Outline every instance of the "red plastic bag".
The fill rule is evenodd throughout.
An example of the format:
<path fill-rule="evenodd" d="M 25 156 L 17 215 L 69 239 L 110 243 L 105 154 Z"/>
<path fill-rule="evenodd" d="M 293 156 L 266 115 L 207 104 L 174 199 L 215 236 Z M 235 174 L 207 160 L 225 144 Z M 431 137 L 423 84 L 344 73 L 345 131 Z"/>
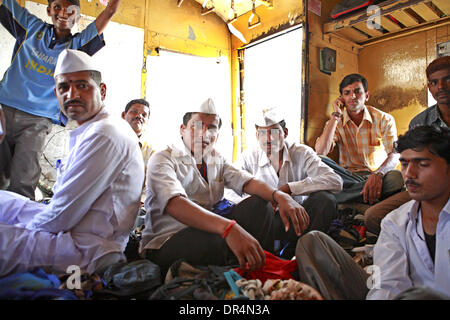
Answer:
<path fill-rule="evenodd" d="M 295 280 L 291 273 L 297 270 L 297 260 L 285 260 L 278 257 L 269 252 L 265 251 L 266 260 L 265 264 L 262 268 L 252 271 L 247 269 L 237 268 L 234 269 L 238 274 L 248 280 L 255 279 L 259 279 L 264 286 L 265 281 L 269 279 L 280 279 L 284 280 L 293 279 Z"/>

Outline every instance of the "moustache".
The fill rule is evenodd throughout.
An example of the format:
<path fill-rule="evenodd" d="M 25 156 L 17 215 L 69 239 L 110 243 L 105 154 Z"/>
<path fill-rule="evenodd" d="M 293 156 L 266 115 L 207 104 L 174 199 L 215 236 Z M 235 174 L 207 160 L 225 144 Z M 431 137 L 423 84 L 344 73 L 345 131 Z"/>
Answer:
<path fill-rule="evenodd" d="M 85 105 L 85 103 L 80 100 L 76 99 L 72 99 L 74 100 L 69 100 L 63 103 L 63 106 L 65 109 L 71 105 L 80 105 L 84 107 Z"/>
<path fill-rule="evenodd" d="M 408 186 L 408 185 L 420 187 L 421 185 L 416 182 L 415 181 L 411 179 L 407 179 L 405 182 L 405 185 Z"/>

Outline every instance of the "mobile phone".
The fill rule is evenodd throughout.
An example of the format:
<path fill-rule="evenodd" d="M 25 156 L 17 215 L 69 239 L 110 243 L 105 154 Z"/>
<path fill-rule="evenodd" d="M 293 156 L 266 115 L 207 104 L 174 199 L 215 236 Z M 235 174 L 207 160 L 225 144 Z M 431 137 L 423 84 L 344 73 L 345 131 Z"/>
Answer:
<path fill-rule="evenodd" d="M 341 110 L 343 110 L 345 106 L 339 99 L 338 101 L 338 105 Z M 342 99 L 342 96 L 341 96 L 338 98 Z"/>

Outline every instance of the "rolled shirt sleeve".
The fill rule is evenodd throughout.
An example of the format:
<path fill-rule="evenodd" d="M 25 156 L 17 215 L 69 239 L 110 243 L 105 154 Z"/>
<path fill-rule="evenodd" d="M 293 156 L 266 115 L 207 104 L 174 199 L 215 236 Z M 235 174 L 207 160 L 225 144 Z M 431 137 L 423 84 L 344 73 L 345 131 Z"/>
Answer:
<path fill-rule="evenodd" d="M 293 181 L 288 183 L 290 189 L 293 195 L 307 195 L 314 192 L 326 190 L 336 193 L 340 192 L 342 189 L 343 182 L 339 175 L 338 175 L 317 156 L 313 149 L 307 146 L 300 146 L 291 156 L 294 170 L 298 172 L 297 178 L 300 180 Z"/>

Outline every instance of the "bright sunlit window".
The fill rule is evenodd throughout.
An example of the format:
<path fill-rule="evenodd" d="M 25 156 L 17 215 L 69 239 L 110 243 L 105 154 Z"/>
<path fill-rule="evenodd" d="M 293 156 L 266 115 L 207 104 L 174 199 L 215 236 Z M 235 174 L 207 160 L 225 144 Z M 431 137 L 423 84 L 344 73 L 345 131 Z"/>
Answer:
<path fill-rule="evenodd" d="M 187 112 L 192 104 L 205 100 L 210 97 L 214 100 L 216 108 L 222 120 L 222 126 L 216 148 L 227 160 L 231 161 L 233 143 L 231 125 L 231 108 L 229 64 L 226 58 L 222 57 L 208 58 L 160 50 L 160 56 L 149 56 L 147 60 L 147 67 L 148 73 L 146 98 L 150 102 L 151 114 L 148 124 L 147 133 L 152 145 L 157 151 L 180 139 L 180 127 L 183 115 Z"/>
<path fill-rule="evenodd" d="M 256 146 L 255 129 L 255 119 L 262 109 L 277 107 L 283 112 L 289 132 L 288 140 L 298 142 L 300 141 L 300 127 L 302 96 L 302 49 L 303 31 L 301 27 L 297 26 L 292 29 L 283 32 L 268 40 L 246 48 L 244 52 L 244 80 L 246 131 L 246 144 L 248 149 Z"/>

